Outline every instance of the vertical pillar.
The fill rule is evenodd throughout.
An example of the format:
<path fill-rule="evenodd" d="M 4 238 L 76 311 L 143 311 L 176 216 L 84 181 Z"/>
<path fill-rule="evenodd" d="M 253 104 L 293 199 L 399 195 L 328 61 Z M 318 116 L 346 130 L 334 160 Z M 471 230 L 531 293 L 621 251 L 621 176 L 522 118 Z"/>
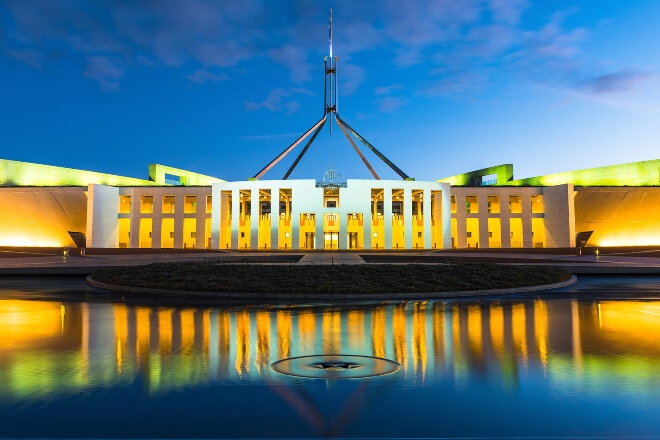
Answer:
<path fill-rule="evenodd" d="M 270 186 L 271 198 L 271 227 L 270 231 L 271 241 L 271 249 L 279 249 L 279 236 L 280 216 L 279 187 L 274 186 Z"/>
<path fill-rule="evenodd" d="M 451 188 L 449 184 L 443 184 L 443 188 L 441 196 L 442 200 L 441 217 L 442 223 L 442 238 L 443 248 L 448 249 L 452 249 L 452 238 L 451 221 L 452 217 L 451 210 Z"/>
<path fill-rule="evenodd" d="M 218 184 L 212 184 L 211 195 L 212 199 L 211 228 L 211 249 L 220 249 L 221 238 L 225 238 L 222 235 L 222 231 L 219 225 L 226 224 L 222 221 L 223 217 L 221 213 L 222 208 L 226 202 L 223 202 L 220 190 Z M 224 249 L 224 242 L 223 247 Z"/>
<path fill-rule="evenodd" d="M 140 212 L 140 206 L 141 194 L 136 194 L 134 191 L 131 198 L 130 240 L 130 248 L 139 248 L 140 220 L 141 213 Z"/>
<path fill-rule="evenodd" d="M 488 219 L 489 215 L 488 210 L 488 200 L 487 193 L 479 191 L 477 191 L 478 203 L 479 236 L 479 248 L 483 249 L 487 249 L 489 246 L 489 230 Z"/>
<path fill-rule="evenodd" d="M 467 239 L 466 234 L 467 230 L 466 225 L 466 206 L 465 208 L 466 198 L 463 192 L 455 194 L 456 198 L 456 244 L 458 248 L 467 248 Z"/>
<path fill-rule="evenodd" d="M 371 187 L 368 187 L 364 193 L 365 203 L 361 206 L 368 206 L 368 203 L 371 207 L 371 213 L 368 208 L 363 214 L 363 249 L 371 249 L 372 231 L 372 212 L 375 213 L 376 209 L 375 202 L 371 198 Z"/>
<path fill-rule="evenodd" d="M 387 187 L 386 185 L 383 192 L 383 210 L 384 232 L 384 245 L 385 249 L 392 249 L 392 186 Z"/>
<path fill-rule="evenodd" d="M 234 249 L 238 249 L 239 235 L 240 215 L 241 205 L 242 203 L 240 197 L 240 189 L 234 188 L 232 191 L 232 204 L 231 209 L 232 213 L 231 230 L 231 247 Z"/>
<path fill-rule="evenodd" d="M 323 208 L 316 212 L 315 235 L 315 249 L 324 249 L 325 245 L 324 228 L 325 216 L 325 212 Z"/>
<path fill-rule="evenodd" d="M 260 208 L 260 204 L 259 187 L 253 187 L 250 191 L 251 195 L 250 200 L 251 205 L 250 248 L 253 249 L 259 249 L 259 234 Z"/>
<path fill-rule="evenodd" d="M 529 191 L 525 191 L 521 196 L 522 210 L 523 236 L 523 248 L 532 248 L 533 244 L 531 204 L 531 199 Z"/>
<path fill-rule="evenodd" d="M 297 192 L 296 188 L 292 184 L 291 191 L 291 203 L 292 205 L 290 213 L 291 217 L 291 245 L 292 249 L 300 249 L 300 210 L 294 208 L 296 207 L 295 203 Z M 289 208 L 287 202 L 287 211 Z"/>
<path fill-rule="evenodd" d="M 423 191 L 422 204 L 420 213 L 423 217 L 423 225 L 424 247 L 426 249 L 431 249 L 433 246 L 432 219 L 433 215 L 437 222 L 441 222 L 439 216 L 435 218 L 436 214 L 431 212 L 431 200 L 432 198 L 430 189 L 424 189 Z M 437 211 L 440 203 L 440 201 L 436 192 L 436 199 L 433 204 Z"/>
<path fill-rule="evenodd" d="M 404 187 L 403 190 L 404 197 L 402 210 L 404 229 L 404 249 L 412 249 L 412 232 L 413 215 L 412 208 L 412 189 L 409 187 Z"/>

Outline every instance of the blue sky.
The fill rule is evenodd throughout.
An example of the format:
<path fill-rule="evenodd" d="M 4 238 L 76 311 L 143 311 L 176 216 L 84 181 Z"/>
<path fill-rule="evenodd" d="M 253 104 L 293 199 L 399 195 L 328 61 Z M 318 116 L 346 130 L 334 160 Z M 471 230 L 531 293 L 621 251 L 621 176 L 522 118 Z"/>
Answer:
<path fill-rule="evenodd" d="M 234 181 L 251 177 L 323 116 L 323 58 L 328 52 L 328 11 L 333 8 L 334 55 L 338 56 L 339 115 L 404 171 L 419 180 L 430 180 L 503 163 L 513 163 L 516 178 L 660 157 L 660 1 L 588 0 L 416 0 L 349 1 L 179 0 L 145 1 L 0 0 L 0 158 L 50 164 L 145 178 L 149 163 L 161 163 Z M 343 178 L 371 178 L 368 171 L 335 124 L 332 135 L 326 127 L 290 178 L 321 178 L 331 162 Z M 280 179 L 303 146 L 298 147 L 263 179 Z M 399 178 L 366 149 L 362 149 L 382 178 Z"/>

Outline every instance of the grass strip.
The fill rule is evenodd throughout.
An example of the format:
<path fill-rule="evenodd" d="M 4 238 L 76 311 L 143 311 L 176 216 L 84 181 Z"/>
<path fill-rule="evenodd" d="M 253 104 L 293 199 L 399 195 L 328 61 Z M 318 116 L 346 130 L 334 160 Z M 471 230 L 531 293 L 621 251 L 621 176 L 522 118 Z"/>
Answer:
<path fill-rule="evenodd" d="M 427 264 L 329 265 L 272 265 L 250 264 L 222 264 L 189 262 L 183 263 L 163 263 L 104 270 L 94 274 L 92 279 L 104 283 L 127 286 L 169 289 L 185 291 L 308 294 L 320 293 L 327 294 L 369 294 L 384 293 L 441 292 L 512 288 L 556 283 L 569 279 L 571 275 L 560 268 L 541 266 L 504 265 L 488 263 L 464 263 L 431 265 Z"/>

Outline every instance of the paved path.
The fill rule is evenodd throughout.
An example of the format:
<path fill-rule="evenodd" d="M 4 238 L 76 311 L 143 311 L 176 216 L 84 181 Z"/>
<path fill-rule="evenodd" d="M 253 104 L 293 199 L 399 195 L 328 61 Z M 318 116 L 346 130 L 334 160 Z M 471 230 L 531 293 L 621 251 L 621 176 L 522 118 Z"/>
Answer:
<path fill-rule="evenodd" d="M 98 268 L 147 264 L 155 262 L 208 261 L 227 262 L 267 263 L 306 264 L 366 264 L 360 253 L 335 251 L 295 252 L 215 252 L 131 253 L 93 254 L 85 256 L 63 255 L 55 255 L 37 252 L 11 252 L 11 258 L 7 251 L 0 251 L 0 274 L 74 274 L 78 275 L 94 273 Z M 519 254 L 502 252 L 484 253 L 423 251 L 417 252 L 384 252 L 364 252 L 363 254 L 391 257 L 391 261 L 382 261 L 396 263 L 399 257 L 401 263 L 426 262 L 432 263 L 434 259 L 452 257 L 469 259 L 476 258 L 518 264 L 543 264 L 563 267 L 572 272 L 582 274 L 589 273 L 660 274 L 660 258 L 645 252 L 607 255 L 575 255 L 548 253 Z"/>

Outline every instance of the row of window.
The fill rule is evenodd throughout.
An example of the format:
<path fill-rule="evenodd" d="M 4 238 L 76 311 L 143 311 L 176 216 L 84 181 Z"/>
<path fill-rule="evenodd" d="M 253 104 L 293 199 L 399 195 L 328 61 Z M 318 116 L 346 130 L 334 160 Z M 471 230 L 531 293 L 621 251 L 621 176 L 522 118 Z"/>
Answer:
<path fill-rule="evenodd" d="M 523 204 L 521 195 L 510 195 L 508 198 L 508 212 L 515 214 L 522 213 Z M 487 212 L 490 214 L 496 214 L 501 213 L 501 201 L 499 195 L 487 195 Z M 467 195 L 465 198 L 465 213 L 470 214 L 474 214 L 479 213 L 478 195 Z M 543 195 L 532 195 L 530 198 L 530 208 L 532 213 L 544 213 L 543 199 Z M 457 208 L 456 195 L 451 195 L 451 213 L 457 213 Z"/>
<path fill-rule="evenodd" d="M 198 195 L 184 195 L 183 213 L 188 214 L 193 214 L 198 212 Z M 147 214 L 154 212 L 154 196 L 150 195 L 140 196 L 140 213 Z M 164 214 L 175 213 L 175 195 L 164 195 L 162 198 L 162 208 L 161 212 Z M 120 196 L 119 207 L 119 213 L 131 214 L 132 196 L 128 195 Z M 206 195 L 206 213 L 212 213 L 212 199 L 211 195 Z M 199 196 L 200 199 L 205 196 Z"/>

